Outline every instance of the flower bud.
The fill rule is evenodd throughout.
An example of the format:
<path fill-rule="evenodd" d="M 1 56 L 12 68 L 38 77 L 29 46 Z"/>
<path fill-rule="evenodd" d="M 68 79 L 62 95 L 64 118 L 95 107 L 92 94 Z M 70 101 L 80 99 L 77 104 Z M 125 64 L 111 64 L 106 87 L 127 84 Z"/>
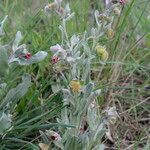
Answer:
<path fill-rule="evenodd" d="M 63 50 L 61 46 L 58 44 L 51 46 L 50 49 L 52 52 L 62 51 Z"/>
<path fill-rule="evenodd" d="M 53 3 L 48 4 L 49 9 L 52 9 L 53 10 L 57 8 L 57 3 L 53 2 Z"/>
<path fill-rule="evenodd" d="M 53 64 L 57 63 L 60 59 L 58 56 L 53 56 L 51 60 L 52 64 Z"/>
<path fill-rule="evenodd" d="M 28 60 L 32 57 L 31 53 L 26 50 L 28 49 L 25 49 L 21 50 L 23 49 L 17 49 L 17 51 L 15 51 L 14 56 L 17 58 L 24 60 L 24 59 Z"/>
<path fill-rule="evenodd" d="M 121 12 L 119 8 L 117 7 L 116 6 L 113 10 L 114 14 L 118 16 L 119 16 Z"/>
<path fill-rule="evenodd" d="M 50 140 L 55 141 L 60 141 L 61 139 L 60 135 L 56 132 L 52 131 L 46 130 L 46 134 Z"/>
<path fill-rule="evenodd" d="M 119 0 L 120 4 L 123 5 L 126 3 L 126 0 Z"/>
<path fill-rule="evenodd" d="M 54 134 L 50 136 L 50 138 L 52 141 L 56 141 L 60 140 L 60 135 L 56 133 L 54 133 Z"/>
<path fill-rule="evenodd" d="M 113 38 L 115 34 L 112 28 L 109 28 L 107 31 L 107 37 L 111 39 Z"/>
<path fill-rule="evenodd" d="M 118 114 L 115 107 L 110 107 L 105 110 L 105 111 L 107 115 L 108 119 L 111 124 L 114 124 L 115 123 L 117 118 L 118 118 Z"/>
<path fill-rule="evenodd" d="M 44 12 L 49 12 L 49 11 L 57 9 L 58 6 L 57 3 L 53 2 L 54 3 L 47 4 L 44 9 L 46 11 Z"/>
<path fill-rule="evenodd" d="M 108 58 L 108 52 L 107 52 L 105 47 L 103 46 L 97 45 L 95 48 L 96 51 L 99 57 L 104 61 L 106 61 Z"/>
<path fill-rule="evenodd" d="M 27 52 L 25 55 L 25 57 L 28 61 L 31 57 L 31 53 Z"/>

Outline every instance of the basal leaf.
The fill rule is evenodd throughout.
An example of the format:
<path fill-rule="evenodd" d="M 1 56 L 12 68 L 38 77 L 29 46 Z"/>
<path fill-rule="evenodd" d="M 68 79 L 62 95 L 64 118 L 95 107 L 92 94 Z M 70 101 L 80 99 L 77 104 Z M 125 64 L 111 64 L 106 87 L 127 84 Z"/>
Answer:
<path fill-rule="evenodd" d="M 7 94 L 0 106 L 0 110 L 1 109 L 10 102 L 15 100 L 16 101 L 20 99 L 22 97 L 27 93 L 29 86 L 30 88 L 31 82 L 31 76 L 29 74 L 25 74 L 22 78 L 22 83 L 20 83 L 17 87 L 10 90 Z"/>

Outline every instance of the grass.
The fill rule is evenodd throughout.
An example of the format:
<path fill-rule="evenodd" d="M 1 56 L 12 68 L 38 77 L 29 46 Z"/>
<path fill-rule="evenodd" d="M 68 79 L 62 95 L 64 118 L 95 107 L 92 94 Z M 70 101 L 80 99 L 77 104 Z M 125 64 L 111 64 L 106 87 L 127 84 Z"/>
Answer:
<path fill-rule="evenodd" d="M 114 140 L 113 142 L 106 138 L 105 142 L 110 149 L 144 149 L 148 141 L 149 135 L 150 115 L 149 117 L 150 109 L 149 100 L 150 66 L 149 62 L 150 52 L 150 30 L 149 26 L 150 22 L 147 18 L 149 14 L 150 4 L 149 0 L 131 0 L 122 10 L 122 15 L 116 19 L 117 23 L 115 26 L 115 39 L 107 41 L 107 46 L 109 50 L 110 56 L 106 66 L 103 69 L 97 86 L 102 88 L 103 94 L 99 97 L 100 109 L 110 105 L 116 105 L 120 117 L 116 125 L 111 127 L 111 133 Z M 8 13 L 9 18 L 5 26 L 5 31 L 6 35 L 1 39 L 1 43 L 9 43 L 14 37 L 18 29 L 25 35 L 22 43 L 26 43 L 32 54 L 40 50 L 46 50 L 49 54 L 47 59 L 37 64 L 27 67 L 12 68 L 11 74 L 7 75 L 5 79 L 8 83 L 8 86 L 5 92 L 0 95 L 2 98 L 9 89 L 16 86 L 21 80 L 21 75 L 26 72 L 32 74 L 32 85 L 26 95 L 20 99 L 17 109 L 15 109 L 15 114 L 13 128 L 0 143 L 0 149 L 37 149 L 37 144 L 40 138 L 39 134 L 39 130 L 53 128 L 57 126 L 64 126 L 66 125 L 56 124 L 55 116 L 59 115 L 62 106 L 60 93 L 53 94 L 51 88 L 54 83 L 53 79 L 58 76 L 53 71 L 52 66 L 50 62 L 51 54 L 49 50 L 50 46 L 55 44 L 61 42 L 61 35 L 58 28 L 60 21 L 58 17 L 54 15 L 50 17 L 45 15 L 43 9 L 46 2 L 43 0 L 38 1 L 22 0 L 14 0 L 13 2 L 8 0 L 1 0 L 0 9 L 1 18 Z M 98 0 L 82 0 L 70 1 L 71 10 L 74 11 L 76 15 L 67 25 L 67 29 L 70 36 L 75 33 L 80 34 L 94 25 L 90 21 L 94 19 L 89 14 L 92 9 L 102 9 L 101 4 Z M 106 40 L 104 39 L 100 39 L 101 43 Z M 5 148 L 2 146 L 6 145 Z"/>

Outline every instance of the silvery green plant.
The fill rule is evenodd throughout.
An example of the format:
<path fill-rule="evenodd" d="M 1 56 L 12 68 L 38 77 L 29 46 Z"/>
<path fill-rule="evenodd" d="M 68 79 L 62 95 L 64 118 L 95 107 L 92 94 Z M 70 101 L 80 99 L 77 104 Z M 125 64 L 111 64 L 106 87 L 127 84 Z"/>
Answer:
<path fill-rule="evenodd" d="M 20 31 L 18 31 L 16 35 L 13 43 L 11 47 L 11 45 L 0 45 L 0 94 L 4 91 L 7 85 L 8 84 L 3 82 L 5 77 L 5 75 L 7 75 L 10 69 L 15 62 L 19 65 L 29 65 L 35 63 L 36 63 L 42 60 L 47 56 L 47 52 L 41 51 L 37 52 L 36 54 L 32 56 L 27 49 L 25 44 L 21 44 L 20 46 L 21 39 L 22 41 L 22 36 Z M 7 132 L 9 130 L 14 127 L 12 125 L 12 120 L 13 116 L 11 114 L 15 108 L 17 103 L 21 97 L 22 97 L 27 93 L 28 89 L 31 85 L 31 76 L 28 74 L 24 74 L 22 77 L 22 82 L 14 88 L 9 91 L 3 99 L 0 99 L 0 135 L 2 135 L 4 136 Z M 8 16 L 6 16 L 0 24 L 0 35 L 4 35 L 4 31 L 3 30 L 4 24 Z M 8 48 L 9 49 L 11 48 L 11 52 L 8 52 Z M 11 108 L 10 106 L 11 104 Z"/>
<path fill-rule="evenodd" d="M 104 34 L 105 30 L 101 32 L 103 24 L 106 29 L 109 23 L 102 22 L 97 22 L 98 28 L 92 29 L 92 33 L 85 32 L 80 36 L 74 34 L 70 39 L 67 33 L 66 23 L 74 16 L 70 14 L 70 15 L 62 17 L 62 24 L 58 27 L 61 31 L 62 35 L 62 40 L 61 44 L 57 44 L 50 47 L 51 52 L 52 50 L 53 55 L 52 57 L 53 69 L 61 74 L 61 76 L 54 85 L 52 85 L 53 92 L 62 91 L 64 107 L 61 112 L 61 117 L 56 119 L 60 123 L 74 126 L 71 128 L 69 127 L 65 129 L 60 126 L 57 131 L 51 130 L 46 130 L 45 133 L 41 131 L 40 132 L 45 144 L 49 144 L 54 143 L 56 147 L 58 147 L 63 150 L 102 150 L 106 147 L 100 142 L 107 131 L 107 126 L 111 121 L 116 119 L 117 117 L 115 108 L 109 108 L 102 117 L 97 102 L 97 98 L 101 93 L 101 89 L 96 89 L 95 84 L 91 78 L 92 63 L 97 57 L 97 53 L 94 51 L 95 47 L 98 43 L 97 39 Z M 93 41 L 93 47 L 89 43 L 89 39 L 94 36 L 95 38 Z M 66 71 L 59 69 L 64 66 L 68 66 L 67 67 Z M 98 16 L 96 11 L 95 16 L 96 20 Z M 51 8 L 46 5 L 46 10 Z"/>

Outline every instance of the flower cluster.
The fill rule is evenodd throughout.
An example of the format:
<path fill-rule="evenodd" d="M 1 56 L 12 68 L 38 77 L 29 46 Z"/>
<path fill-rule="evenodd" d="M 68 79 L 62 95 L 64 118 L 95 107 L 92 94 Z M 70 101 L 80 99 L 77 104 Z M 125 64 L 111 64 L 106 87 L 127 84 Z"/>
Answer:
<path fill-rule="evenodd" d="M 58 62 L 59 60 L 64 59 L 66 58 L 66 54 L 67 55 L 65 50 L 58 44 L 55 45 L 50 47 L 50 49 L 54 54 L 52 58 L 52 62 L 53 64 Z"/>
<path fill-rule="evenodd" d="M 21 65 L 27 65 L 32 64 L 38 62 L 42 60 L 47 56 L 47 52 L 41 51 L 40 51 L 34 55 L 32 56 L 30 52 L 27 50 L 26 45 L 27 44 L 23 44 L 19 45 L 19 43 L 20 43 L 22 39 L 22 35 L 20 31 L 19 30 L 16 34 L 16 36 L 12 46 L 12 52 L 9 58 L 9 64 L 14 62 L 18 62 Z"/>
<path fill-rule="evenodd" d="M 50 47 L 50 49 L 53 54 L 51 61 L 52 61 L 52 64 L 54 64 L 61 60 L 63 60 L 70 64 L 77 62 L 80 58 L 79 55 L 79 50 L 75 55 L 75 52 L 71 52 L 67 49 L 71 48 L 72 50 L 75 46 L 79 46 L 77 45 L 79 41 L 79 40 L 78 36 L 74 35 L 73 35 L 68 43 L 68 46 L 70 42 L 71 44 L 71 45 L 65 49 L 61 46 L 58 44 L 55 45 Z"/>
<path fill-rule="evenodd" d="M 17 49 L 14 54 L 15 59 L 16 58 L 28 60 L 32 57 L 31 53 L 29 52 L 28 51 L 26 48 L 21 46 L 22 47 L 17 48 Z M 24 46 L 25 46 L 25 45 L 24 44 Z"/>

